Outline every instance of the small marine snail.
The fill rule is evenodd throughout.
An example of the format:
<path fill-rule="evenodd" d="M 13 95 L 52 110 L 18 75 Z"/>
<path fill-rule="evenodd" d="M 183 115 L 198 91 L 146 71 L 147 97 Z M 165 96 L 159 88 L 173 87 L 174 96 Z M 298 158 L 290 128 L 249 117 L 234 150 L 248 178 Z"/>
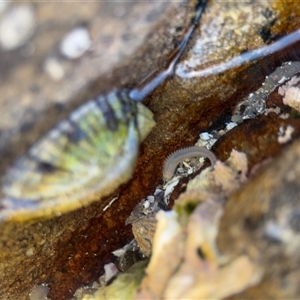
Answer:
<path fill-rule="evenodd" d="M 194 20 L 169 62 L 167 69 L 160 72 L 148 83 L 142 87 L 129 90 L 114 90 L 89 101 L 75 110 L 64 120 L 59 123 L 30 147 L 28 151 L 16 161 L 4 176 L 2 184 L 2 197 L 0 201 L 0 221 L 7 219 L 19 221 L 53 217 L 77 209 L 113 192 L 119 185 L 129 180 L 132 174 L 138 154 L 139 146 L 142 141 L 149 133 L 155 124 L 152 117 L 152 112 L 140 102 L 147 96 L 169 76 L 173 74 L 175 66 L 183 52 L 205 8 L 206 0 L 200 0 Z"/>

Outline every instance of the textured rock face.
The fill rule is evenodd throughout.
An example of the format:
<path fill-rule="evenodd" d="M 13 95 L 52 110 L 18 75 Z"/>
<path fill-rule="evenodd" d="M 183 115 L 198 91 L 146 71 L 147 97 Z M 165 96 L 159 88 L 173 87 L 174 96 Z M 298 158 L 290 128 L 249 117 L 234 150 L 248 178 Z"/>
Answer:
<path fill-rule="evenodd" d="M 27 4 L 22 6 L 25 31 L 13 41 L 7 41 L 0 31 L 1 52 L 0 61 L 2 87 L 0 103 L 1 116 L 0 123 L 0 164 L 1 172 L 34 141 L 73 109 L 91 97 L 115 87 L 133 87 L 158 67 L 163 65 L 168 55 L 187 27 L 193 10 L 193 3 L 188 7 L 181 3 L 156 2 L 155 4 L 135 3 L 113 4 L 108 3 L 70 4 Z M 43 283 L 49 283 L 51 299 L 69 299 L 77 287 L 95 280 L 102 272 L 103 264 L 112 260 L 111 252 L 131 239 L 130 226 L 125 227 L 124 222 L 137 202 L 153 190 L 161 179 L 162 161 L 171 151 L 196 142 L 199 132 L 222 127 L 234 112 L 236 104 L 260 87 L 265 75 L 270 73 L 285 60 L 297 59 L 297 48 L 293 52 L 285 51 L 262 60 L 255 64 L 246 64 L 229 72 L 205 77 L 186 79 L 176 76 L 154 92 L 146 102 L 154 114 L 157 125 L 141 148 L 140 157 L 132 180 L 109 197 L 87 207 L 55 219 L 33 224 L 24 223 L 16 224 L 6 223 L 0 224 L 0 299 L 25 299 L 33 286 Z M 200 26 L 177 70 L 178 76 L 183 68 L 200 70 L 261 46 L 298 28 L 299 3 L 286 4 L 282 2 L 222 3 L 210 1 Z M 286 198 L 292 199 L 286 205 L 286 215 L 292 214 L 293 207 L 298 207 L 297 201 L 298 143 L 294 144 L 288 156 L 284 155 L 264 172 L 248 186 L 236 196 L 229 200 L 221 226 L 219 250 L 238 256 L 245 243 L 243 235 L 245 229 L 251 259 L 263 260 L 266 270 L 272 259 L 259 256 L 258 252 L 271 249 L 267 240 L 257 244 L 251 240 L 261 239 L 266 231 L 268 236 L 279 230 L 296 231 L 285 227 L 285 220 L 275 208 L 269 212 L 271 198 L 275 197 L 275 206 Z M 285 119 L 279 117 L 277 113 L 260 116 L 242 123 L 217 142 L 213 150 L 221 160 L 226 160 L 233 147 L 246 153 L 250 168 L 282 150 L 285 144 L 278 143 L 279 128 L 286 129 L 289 125 L 294 127 L 292 138 L 299 136 L 299 121 L 297 116 L 282 104 L 282 100 L 275 91 L 268 100 L 269 109 L 276 105 L 291 115 Z M 295 244 L 283 232 L 283 236 L 276 237 L 281 244 L 275 248 L 275 257 L 281 250 L 292 254 Z M 13 21 L 17 4 L 3 8 L 2 18 L 8 17 Z M 263 191 L 271 191 L 276 184 L 278 191 L 265 195 L 264 206 L 259 206 Z M 296 295 L 295 287 L 277 294 L 283 297 Z M 266 222 L 256 221 L 273 214 L 278 214 L 279 221 L 271 218 Z M 276 170 L 280 170 L 270 186 L 267 181 Z M 274 267 L 274 273 L 282 271 L 282 265 L 279 261 Z M 270 270 L 265 286 L 274 281 Z M 115 197 L 119 198 L 104 212 L 106 205 Z M 298 275 L 288 273 L 293 282 L 299 280 Z M 261 297 L 258 290 L 245 296 Z M 255 198 L 255 206 L 250 207 L 251 195 Z M 239 222 L 241 230 L 236 229 L 235 218 Z M 233 253 L 231 239 L 237 244 Z"/>
<path fill-rule="evenodd" d="M 1 113 L 0 130 L 1 174 L 12 161 L 26 150 L 31 143 L 46 132 L 57 122 L 69 114 L 72 110 L 92 97 L 116 87 L 134 87 L 160 64 L 174 47 L 174 42 L 182 37 L 182 30 L 176 31 L 177 26 L 185 27 L 187 11 L 180 3 L 174 5 L 167 2 L 150 4 L 142 3 L 131 3 L 115 4 L 101 2 L 81 5 L 47 3 L 43 4 L 8 5 L 2 9 L 2 23 L 7 19 L 14 24 L 19 21 L 31 26 L 29 31 L 18 37 L 14 50 L 6 36 L 1 35 Z M 125 220 L 137 200 L 141 197 L 134 191 L 127 200 L 120 202 L 113 218 L 111 210 L 107 210 L 107 217 L 103 217 L 103 209 L 114 196 L 85 210 L 81 210 L 62 218 L 34 224 L 1 224 L 0 253 L 1 299 L 25 299 L 34 285 L 46 282 L 53 286 L 51 299 L 69 299 L 76 288 L 83 283 L 97 278 L 102 271 L 100 266 L 111 257 L 110 252 L 126 242 L 130 236 L 130 227 L 123 231 Z M 22 19 L 19 11 L 25 11 L 26 16 Z"/>
<path fill-rule="evenodd" d="M 258 263 L 263 270 L 264 274 L 263 278 L 259 284 L 237 295 L 233 299 L 266 297 L 275 299 L 290 298 L 295 298 L 299 291 L 298 279 L 300 275 L 299 270 L 294 268 L 299 264 L 299 255 L 297 250 L 299 246 L 299 175 L 300 147 L 298 139 L 282 154 L 266 167 L 260 170 L 253 179 L 244 188 L 229 199 L 225 207 L 225 213 L 221 223 L 219 235 L 219 245 L 221 252 L 233 258 L 245 253 L 253 262 Z"/>

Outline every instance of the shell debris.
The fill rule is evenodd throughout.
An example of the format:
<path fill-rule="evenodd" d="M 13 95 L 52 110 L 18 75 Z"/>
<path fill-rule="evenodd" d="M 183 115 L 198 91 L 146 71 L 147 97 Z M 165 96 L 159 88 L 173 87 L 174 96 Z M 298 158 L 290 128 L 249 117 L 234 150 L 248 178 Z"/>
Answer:
<path fill-rule="evenodd" d="M 79 27 L 74 29 L 65 36 L 62 41 L 60 45 L 60 50 L 62 54 L 66 57 L 70 59 L 76 59 L 82 56 L 86 51 L 90 49 L 92 42 L 90 36 L 90 35 L 87 29 L 83 27 Z"/>
<path fill-rule="evenodd" d="M 3 49 L 7 51 L 13 50 L 21 46 L 27 42 L 29 38 L 33 35 L 35 27 L 35 23 L 34 12 L 30 5 L 19 5 L 12 8 L 5 12 L 0 24 L 0 43 Z"/>

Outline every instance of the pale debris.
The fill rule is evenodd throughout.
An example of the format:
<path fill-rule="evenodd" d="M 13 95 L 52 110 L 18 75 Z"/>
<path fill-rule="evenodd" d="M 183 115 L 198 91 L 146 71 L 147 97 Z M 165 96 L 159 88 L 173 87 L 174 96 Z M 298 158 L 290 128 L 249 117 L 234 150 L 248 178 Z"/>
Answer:
<path fill-rule="evenodd" d="M 131 242 L 125 245 L 125 246 L 114 251 L 111 253 L 113 254 L 117 257 L 120 257 L 124 255 L 127 251 L 133 247 L 134 241 L 132 240 Z"/>
<path fill-rule="evenodd" d="M 82 56 L 85 52 L 91 48 L 92 42 L 89 33 L 87 29 L 83 27 L 79 27 L 74 29 L 65 36 L 62 41 L 60 45 L 60 50 L 62 54 L 66 57 L 70 59 L 76 59 Z"/>
<path fill-rule="evenodd" d="M 300 81 L 300 78 L 296 76 L 293 77 L 284 85 L 280 87 L 279 86 L 278 93 L 283 96 L 283 103 L 293 108 L 299 112 L 300 112 L 300 90 L 298 86 L 294 86 Z"/>
<path fill-rule="evenodd" d="M 229 131 L 238 125 L 236 124 L 238 123 L 233 122 L 229 122 L 228 124 L 227 122 L 226 129 Z"/>
<path fill-rule="evenodd" d="M 50 57 L 46 59 L 43 66 L 45 71 L 50 77 L 52 79 L 56 81 L 62 80 L 65 75 L 65 71 L 63 66 L 57 59 L 53 57 Z"/>
<path fill-rule="evenodd" d="M 267 115 L 271 113 L 276 113 L 274 114 L 280 115 L 281 113 L 281 109 L 278 107 L 273 107 L 269 108 L 266 108 L 265 111 L 264 115 Z"/>
<path fill-rule="evenodd" d="M 153 253 L 144 278 L 135 298 L 140 300 L 145 299 L 221 299 L 242 291 L 247 288 L 257 283 L 261 280 L 263 272 L 259 264 L 252 262 L 246 255 L 240 256 L 231 261 L 227 258 L 220 255 L 217 246 L 216 241 L 220 219 L 223 213 L 223 203 L 222 199 L 210 199 L 197 206 L 186 222 L 179 215 L 172 213 L 160 212 L 158 215 L 158 228 L 155 234 L 153 248 Z"/>
<path fill-rule="evenodd" d="M 103 209 L 103 211 L 105 211 L 118 199 L 118 195 L 117 197 L 115 197 L 112 199 L 110 201 Z"/>
<path fill-rule="evenodd" d="M 168 204 L 169 200 L 169 198 L 171 194 L 179 182 L 180 181 L 180 177 L 178 176 L 176 176 L 167 182 L 163 188 L 165 191 L 164 195 L 165 203 Z"/>
<path fill-rule="evenodd" d="M 104 271 L 105 271 L 104 275 L 100 277 L 100 281 L 102 284 L 103 285 L 107 284 L 113 277 L 117 275 L 119 271 L 114 263 L 109 263 L 104 265 Z"/>
<path fill-rule="evenodd" d="M 19 5 L 13 7 L 5 13 L 1 21 L 0 26 L 0 43 L 3 49 L 7 51 L 13 50 L 21 46 L 27 42 L 29 38 L 33 35 L 35 27 L 35 21 L 34 14 L 33 10 L 30 5 Z"/>
<path fill-rule="evenodd" d="M 294 132 L 294 128 L 290 125 L 289 125 L 285 128 L 282 126 L 279 127 L 278 136 L 278 143 L 283 144 L 288 142 L 292 140 L 292 133 Z"/>
<path fill-rule="evenodd" d="M 203 132 L 201 133 L 200 133 L 199 137 L 204 141 L 205 141 L 209 140 L 213 138 L 213 136 L 207 132 Z"/>

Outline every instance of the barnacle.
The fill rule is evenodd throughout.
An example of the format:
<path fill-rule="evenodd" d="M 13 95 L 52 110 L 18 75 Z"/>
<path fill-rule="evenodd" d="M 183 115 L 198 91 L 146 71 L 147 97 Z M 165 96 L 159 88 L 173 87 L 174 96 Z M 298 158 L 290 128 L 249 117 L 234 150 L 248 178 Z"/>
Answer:
<path fill-rule="evenodd" d="M 31 146 L 27 152 L 16 161 L 3 177 L 0 205 L 0 220 L 11 219 L 18 221 L 53 217 L 69 211 L 75 210 L 111 193 L 121 184 L 130 179 L 138 155 L 139 145 L 148 134 L 155 124 L 152 118 L 152 112 L 140 102 L 165 80 L 169 76 L 173 74 L 175 66 L 182 54 L 201 16 L 207 0 L 201 0 L 197 8 L 195 17 L 182 41 L 171 57 L 166 69 L 158 73 L 146 84 L 131 90 L 114 90 L 89 101 L 71 113 L 68 118 L 60 122 L 44 136 Z"/>

